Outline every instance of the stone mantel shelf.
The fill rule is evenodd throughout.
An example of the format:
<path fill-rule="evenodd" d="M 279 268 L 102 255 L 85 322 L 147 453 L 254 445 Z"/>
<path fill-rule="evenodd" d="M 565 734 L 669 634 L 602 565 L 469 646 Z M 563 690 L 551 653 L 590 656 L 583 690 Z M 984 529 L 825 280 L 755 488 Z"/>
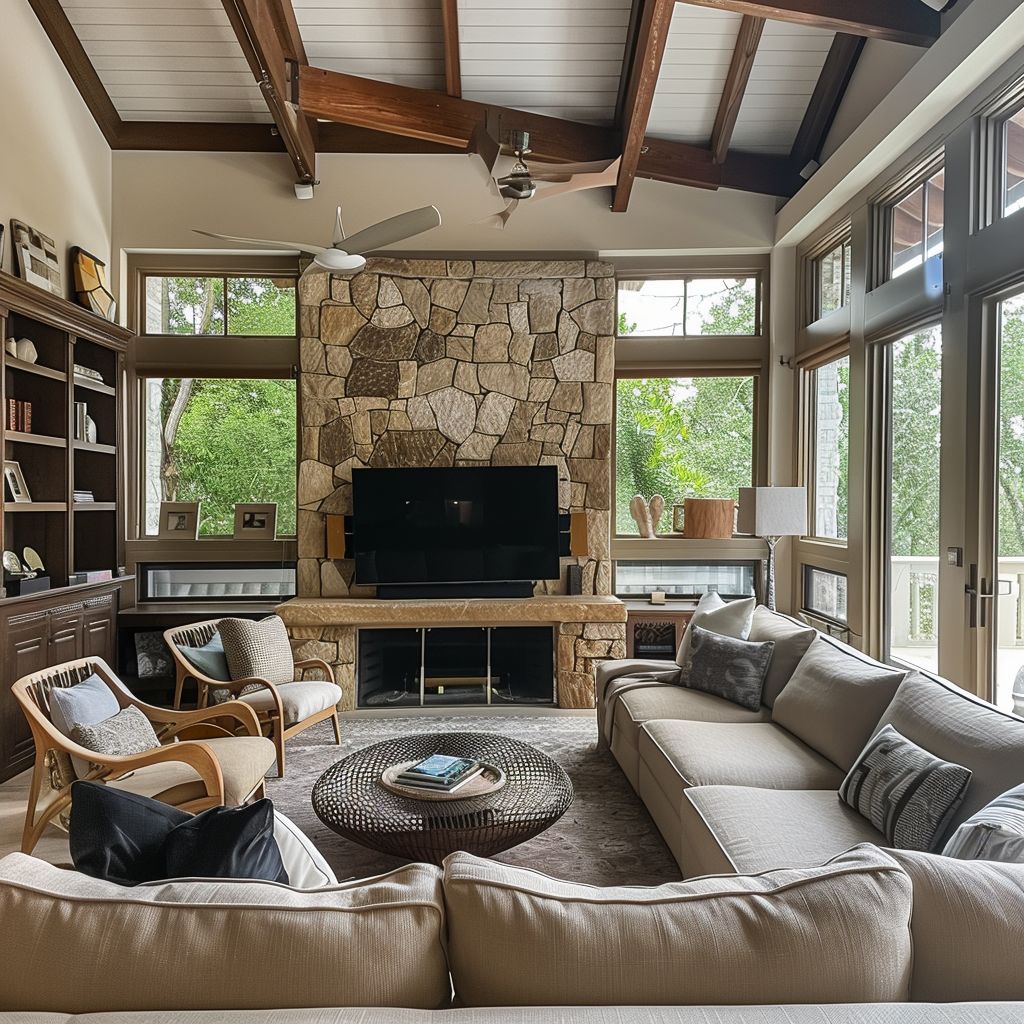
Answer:
<path fill-rule="evenodd" d="M 622 623 L 626 622 L 626 607 L 618 598 L 607 596 L 544 595 L 518 599 L 420 599 L 394 600 L 347 598 L 297 598 L 281 604 L 276 610 L 288 627 L 368 626 L 375 627 L 394 625 L 419 626 L 462 625 L 468 623 L 483 625 L 502 625 L 524 623 L 603 622 Z"/>

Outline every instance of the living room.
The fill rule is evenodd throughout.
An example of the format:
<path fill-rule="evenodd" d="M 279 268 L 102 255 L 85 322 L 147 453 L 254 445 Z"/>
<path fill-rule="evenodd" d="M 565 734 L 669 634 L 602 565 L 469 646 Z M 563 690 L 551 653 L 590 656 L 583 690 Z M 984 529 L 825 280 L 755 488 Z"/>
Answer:
<path fill-rule="evenodd" d="M 1024 4 L 1019 0 L 686 0 L 388 0 L 8 0 L 0 46 L 1 125 L 10 143 L 0 191 L 0 298 L 2 437 L 0 644 L 0 1023 L 206 1021 L 898 1024 L 1024 1021 L 1024 319 Z"/>

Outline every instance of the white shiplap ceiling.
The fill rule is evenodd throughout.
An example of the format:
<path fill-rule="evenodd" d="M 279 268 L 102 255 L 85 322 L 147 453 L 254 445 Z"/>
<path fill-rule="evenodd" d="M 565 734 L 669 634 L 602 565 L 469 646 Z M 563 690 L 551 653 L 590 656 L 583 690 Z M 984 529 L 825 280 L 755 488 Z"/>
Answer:
<path fill-rule="evenodd" d="M 267 122 L 271 118 L 232 29 L 220 0 L 61 0 L 61 5 L 123 120 Z"/>

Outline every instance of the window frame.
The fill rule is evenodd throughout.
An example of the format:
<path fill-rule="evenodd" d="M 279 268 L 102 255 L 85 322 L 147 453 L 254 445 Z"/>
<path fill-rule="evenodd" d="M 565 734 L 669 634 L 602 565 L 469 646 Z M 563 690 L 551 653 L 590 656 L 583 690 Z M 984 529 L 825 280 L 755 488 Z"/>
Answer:
<path fill-rule="evenodd" d="M 849 609 L 850 589 L 848 573 L 823 567 L 809 562 L 801 562 L 801 577 L 800 600 L 801 611 L 845 630 L 849 630 Z M 847 615 L 845 620 L 812 607 L 809 599 L 812 590 L 811 578 L 814 573 L 820 573 L 846 581 L 847 607 Z"/>
<path fill-rule="evenodd" d="M 854 260 L 852 248 L 852 223 L 846 220 L 819 240 L 815 246 L 807 252 L 803 259 L 804 271 L 805 306 L 803 320 L 805 326 L 821 321 L 848 309 L 854 289 L 852 278 L 852 268 Z M 823 260 L 834 253 L 837 249 L 841 250 L 841 278 L 843 290 L 843 301 L 836 309 L 822 312 L 821 305 L 821 268 Z M 851 279 L 847 286 L 847 276 Z"/>
<path fill-rule="evenodd" d="M 982 112 L 979 125 L 978 170 L 978 186 L 975 192 L 977 204 L 974 230 L 979 231 L 1024 211 L 1020 210 L 1008 215 L 1004 213 L 1006 202 L 1006 184 L 1005 175 L 1007 122 L 1015 115 L 1024 111 L 1024 76 L 1005 89 Z"/>

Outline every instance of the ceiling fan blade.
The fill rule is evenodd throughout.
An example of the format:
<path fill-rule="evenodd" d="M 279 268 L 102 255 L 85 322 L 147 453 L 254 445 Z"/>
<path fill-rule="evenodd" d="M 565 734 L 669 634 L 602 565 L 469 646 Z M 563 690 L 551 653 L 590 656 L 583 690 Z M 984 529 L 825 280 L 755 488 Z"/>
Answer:
<path fill-rule="evenodd" d="M 481 122 L 475 127 L 466 151 L 471 155 L 480 158 L 484 165 L 488 174 L 491 175 L 502 150 L 499 143 Z"/>
<path fill-rule="evenodd" d="M 341 206 L 339 205 L 336 211 L 336 221 L 335 228 L 332 240 L 332 246 L 338 248 L 345 239 L 345 234 L 342 219 L 342 215 Z"/>
<path fill-rule="evenodd" d="M 505 228 L 509 219 L 519 204 L 520 200 L 513 199 L 508 201 L 504 209 L 498 213 L 485 218 L 479 222 L 485 224 L 490 227 L 501 230 Z"/>
<path fill-rule="evenodd" d="M 601 187 L 615 185 L 618 175 L 619 159 L 610 164 L 607 168 L 599 172 L 576 174 L 570 177 L 538 189 L 531 201 L 535 202 L 567 193 Z"/>
<path fill-rule="evenodd" d="M 346 251 L 353 254 L 364 254 L 406 239 L 440 225 L 441 219 L 439 211 L 433 206 L 428 206 L 394 216 L 369 227 L 346 239 L 344 245 Z"/>
<path fill-rule="evenodd" d="M 228 235 L 197 229 L 192 229 L 195 233 L 225 241 L 236 242 L 252 245 L 258 245 L 275 249 L 290 249 L 315 255 L 325 252 L 325 247 L 313 244 L 287 241 L 248 238 Z"/>
<path fill-rule="evenodd" d="M 610 169 L 614 165 L 616 169 L 622 157 L 617 157 L 612 159 L 571 164 L 558 164 L 530 161 L 530 168 L 531 176 L 538 180 L 560 180 L 577 174 L 600 173 Z"/>

